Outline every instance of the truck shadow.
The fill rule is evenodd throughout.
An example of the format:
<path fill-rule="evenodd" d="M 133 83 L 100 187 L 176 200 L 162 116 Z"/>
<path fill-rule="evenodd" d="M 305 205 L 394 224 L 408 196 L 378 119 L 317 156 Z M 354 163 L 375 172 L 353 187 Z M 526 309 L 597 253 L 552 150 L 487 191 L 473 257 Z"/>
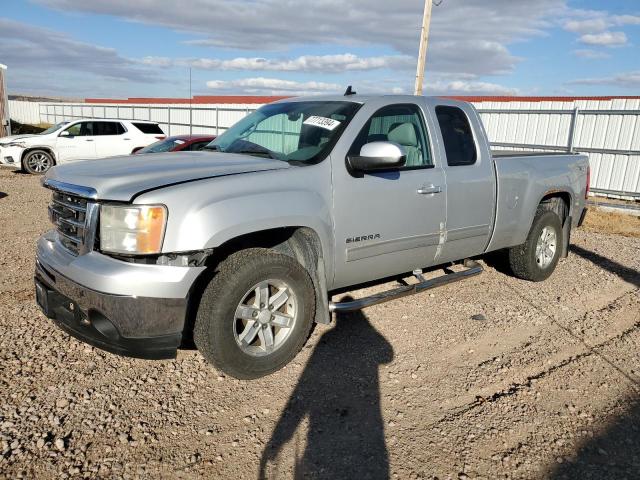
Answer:
<path fill-rule="evenodd" d="M 2 199 L 8 196 L 9 195 L 5 193 L 0 191 L 0 199 Z"/>
<path fill-rule="evenodd" d="M 554 480 L 610 479 L 633 478 L 638 478 L 640 470 L 640 398 L 636 398 L 630 401 L 630 406 L 625 414 L 616 419 L 600 434 L 583 444 L 574 456 L 551 471 L 548 478 Z"/>
<path fill-rule="evenodd" d="M 293 439 L 295 453 L 294 478 L 389 478 L 389 462 L 384 433 L 379 384 L 379 365 L 391 362 L 394 356 L 392 347 L 361 312 L 339 315 L 335 327 L 321 337 L 284 410 L 261 456 L 259 479 L 279 477 L 277 459 L 285 444 Z M 308 422 L 304 452 L 297 452 L 299 441 L 296 431 L 306 418 Z"/>
<path fill-rule="evenodd" d="M 625 281 L 630 283 L 637 287 L 640 287 L 640 272 L 634 269 L 625 266 L 595 252 L 583 248 L 576 245 L 570 245 L 570 251 L 583 258 L 590 261 L 599 267 L 612 273 L 613 273 Z"/>
<path fill-rule="evenodd" d="M 608 271 L 616 275 L 625 281 L 630 283 L 637 287 L 640 287 L 640 272 L 634 269 L 625 266 L 606 257 L 602 256 L 595 252 L 583 248 L 572 243 L 569 248 L 570 252 L 590 261 L 601 269 Z M 487 265 L 506 275 L 513 275 L 509 266 L 508 255 L 505 250 L 493 252 L 488 253 L 481 257 Z"/>

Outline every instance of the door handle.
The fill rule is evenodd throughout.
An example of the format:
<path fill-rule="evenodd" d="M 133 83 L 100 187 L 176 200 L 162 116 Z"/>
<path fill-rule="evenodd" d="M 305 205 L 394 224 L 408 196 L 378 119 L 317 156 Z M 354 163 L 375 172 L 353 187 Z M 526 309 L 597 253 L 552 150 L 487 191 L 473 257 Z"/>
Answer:
<path fill-rule="evenodd" d="M 418 187 L 417 193 L 420 194 L 432 194 L 441 193 L 442 191 L 441 187 L 431 184 L 430 185 L 426 185 L 419 188 Z"/>
<path fill-rule="evenodd" d="M 92 142 L 95 140 L 91 139 L 85 139 L 86 142 Z"/>
<path fill-rule="evenodd" d="M 128 141 L 132 140 L 129 138 L 123 138 L 123 140 Z"/>

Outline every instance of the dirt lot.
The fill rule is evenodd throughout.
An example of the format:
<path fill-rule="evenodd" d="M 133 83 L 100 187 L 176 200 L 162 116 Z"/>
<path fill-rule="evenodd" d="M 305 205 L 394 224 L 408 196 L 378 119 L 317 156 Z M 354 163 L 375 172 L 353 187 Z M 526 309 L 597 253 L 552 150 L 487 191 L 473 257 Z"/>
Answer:
<path fill-rule="evenodd" d="M 585 219 L 584 226 L 586 230 L 596 232 L 605 232 L 614 233 L 620 235 L 640 237 L 640 216 L 625 214 L 620 214 L 603 210 L 597 207 L 591 207 Z"/>
<path fill-rule="evenodd" d="M 536 285 L 505 276 L 498 258 L 488 259 L 485 273 L 459 284 L 371 308 L 315 330 L 305 350 L 285 369 L 260 381 L 244 382 L 225 377 L 207 365 L 197 351 L 181 351 L 176 361 L 151 362 L 118 357 L 84 345 L 56 329 L 34 305 L 32 279 L 35 238 L 48 227 L 46 215 L 48 196 L 35 178 L 0 169 L 0 442 L 0 477 L 24 478 L 292 478 L 488 478 L 640 479 L 640 239 L 590 231 L 575 231 L 572 254 L 548 281 Z"/>

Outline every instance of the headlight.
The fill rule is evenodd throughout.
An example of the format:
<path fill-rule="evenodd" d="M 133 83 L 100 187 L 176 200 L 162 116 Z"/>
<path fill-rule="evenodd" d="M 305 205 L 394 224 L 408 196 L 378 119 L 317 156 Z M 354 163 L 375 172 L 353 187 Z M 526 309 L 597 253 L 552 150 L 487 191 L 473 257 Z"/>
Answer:
<path fill-rule="evenodd" d="M 13 142 L 5 145 L 8 147 L 17 147 L 24 148 L 26 147 L 26 143 L 20 142 Z"/>
<path fill-rule="evenodd" d="M 144 254 L 156 254 L 161 252 L 167 217 L 167 208 L 162 205 L 124 206 L 102 205 L 100 212 L 100 246 L 102 250 L 115 253 Z"/>

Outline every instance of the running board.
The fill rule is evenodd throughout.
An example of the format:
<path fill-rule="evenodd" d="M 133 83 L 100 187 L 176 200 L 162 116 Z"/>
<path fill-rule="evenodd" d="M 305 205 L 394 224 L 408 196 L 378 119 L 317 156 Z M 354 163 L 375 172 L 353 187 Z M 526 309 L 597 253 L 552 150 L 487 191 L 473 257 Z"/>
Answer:
<path fill-rule="evenodd" d="M 432 279 L 426 280 L 420 271 L 414 272 L 414 276 L 421 282 L 416 284 L 403 286 L 398 288 L 359 299 L 345 302 L 329 302 L 329 310 L 336 313 L 356 311 L 367 307 L 421 292 L 468 278 L 482 273 L 483 268 L 477 261 L 466 259 L 463 263 L 466 269 L 458 272 L 448 273 Z"/>

